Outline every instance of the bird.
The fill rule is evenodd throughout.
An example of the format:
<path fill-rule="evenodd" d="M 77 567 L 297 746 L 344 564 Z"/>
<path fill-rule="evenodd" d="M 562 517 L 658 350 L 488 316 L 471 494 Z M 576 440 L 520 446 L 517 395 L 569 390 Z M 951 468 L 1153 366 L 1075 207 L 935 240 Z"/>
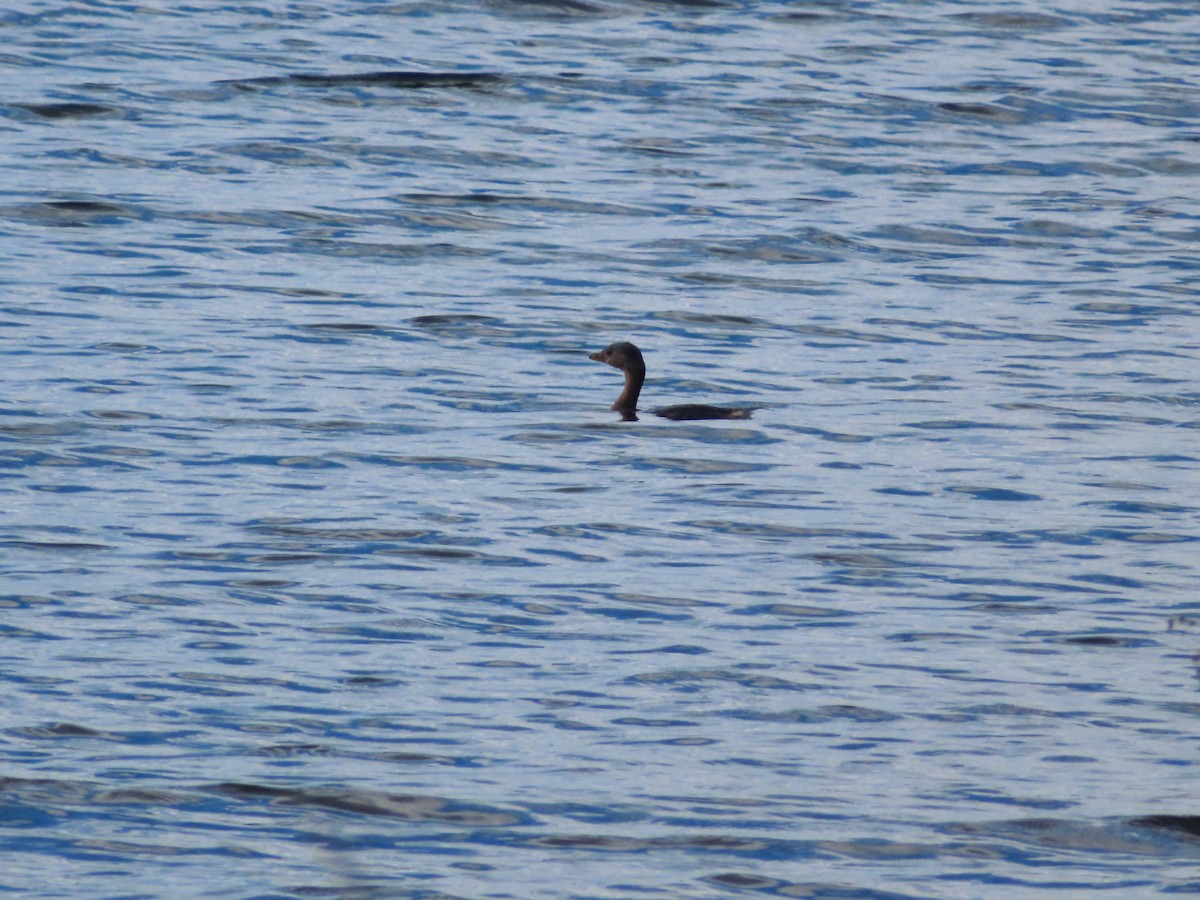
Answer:
<path fill-rule="evenodd" d="M 621 370 L 625 377 L 624 389 L 611 408 L 621 413 L 624 421 L 637 421 L 637 404 L 646 373 L 644 358 L 639 348 L 631 342 L 616 342 L 601 350 L 589 354 L 589 359 L 607 364 Z M 680 404 L 652 410 L 655 415 L 674 421 L 730 419 L 749 419 L 755 407 L 724 407 L 701 404 Z"/>

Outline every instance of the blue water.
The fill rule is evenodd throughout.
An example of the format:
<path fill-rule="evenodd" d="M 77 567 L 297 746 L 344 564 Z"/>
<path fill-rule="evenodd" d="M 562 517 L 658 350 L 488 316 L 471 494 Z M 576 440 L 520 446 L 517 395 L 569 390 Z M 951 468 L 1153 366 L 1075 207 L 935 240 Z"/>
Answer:
<path fill-rule="evenodd" d="M 1200 727 L 1199 306 L 1200 6 L 1177 2 L 783 2 L 597 0 L 367 3 L 234 5 L 34 4 L 2 13 L 0 124 L 0 607 L 0 890 L 20 897 L 835 898 L 1135 897 L 1200 891 Z M 621 378 L 586 355 L 618 339 L 638 342 L 650 368 L 642 405 L 702 401 L 761 407 L 748 422 L 623 422 L 610 408 Z"/>

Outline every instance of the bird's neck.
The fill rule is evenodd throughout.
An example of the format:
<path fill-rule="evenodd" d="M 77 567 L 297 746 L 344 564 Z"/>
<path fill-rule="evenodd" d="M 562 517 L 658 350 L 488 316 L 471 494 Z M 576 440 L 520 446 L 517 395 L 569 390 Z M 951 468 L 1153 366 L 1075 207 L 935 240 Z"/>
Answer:
<path fill-rule="evenodd" d="M 636 413 L 638 399 L 645 379 L 645 369 L 632 367 L 624 370 L 625 380 L 625 387 L 613 405 L 612 409 L 626 413 Z"/>

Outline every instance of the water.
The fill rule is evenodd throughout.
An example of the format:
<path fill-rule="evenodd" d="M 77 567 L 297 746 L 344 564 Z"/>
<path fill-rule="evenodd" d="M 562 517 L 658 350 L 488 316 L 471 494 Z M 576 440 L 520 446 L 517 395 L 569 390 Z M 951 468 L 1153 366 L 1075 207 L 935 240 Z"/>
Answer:
<path fill-rule="evenodd" d="M 1197 283 L 1198 10 L 1190 4 L 1135 0 L 1099 13 L 1091 2 L 564 3 L 337 3 L 181 8 L 110 4 L 32 5 L 3 13 L 2 337 L 3 807 L 4 890 L 28 897 L 1096 897 L 1197 891 L 1197 675 Z M 637 340 L 650 366 L 643 404 L 710 401 L 762 407 L 749 422 L 623 422 L 609 409 L 621 379 L 585 355 L 615 340 Z"/>

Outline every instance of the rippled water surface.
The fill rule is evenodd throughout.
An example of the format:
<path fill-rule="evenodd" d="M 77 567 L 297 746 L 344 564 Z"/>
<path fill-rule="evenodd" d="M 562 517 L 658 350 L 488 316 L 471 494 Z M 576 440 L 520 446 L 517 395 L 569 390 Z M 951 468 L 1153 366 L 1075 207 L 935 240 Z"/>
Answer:
<path fill-rule="evenodd" d="M 634 2 L 365 3 L 229 5 L 31 4 L 1 13 L 0 180 L 0 551 L 2 889 L 27 897 L 808 898 L 1127 897 L 1200 891 L 1198 555 L 1200 7 L 1186 2 Z M 760 407 L 747 422 L 622 421 L 610 408 L 621 377 L 586 354 L 619 339 L 638 342 L 650 368 L 642 405 L 706 401 Z"/>

